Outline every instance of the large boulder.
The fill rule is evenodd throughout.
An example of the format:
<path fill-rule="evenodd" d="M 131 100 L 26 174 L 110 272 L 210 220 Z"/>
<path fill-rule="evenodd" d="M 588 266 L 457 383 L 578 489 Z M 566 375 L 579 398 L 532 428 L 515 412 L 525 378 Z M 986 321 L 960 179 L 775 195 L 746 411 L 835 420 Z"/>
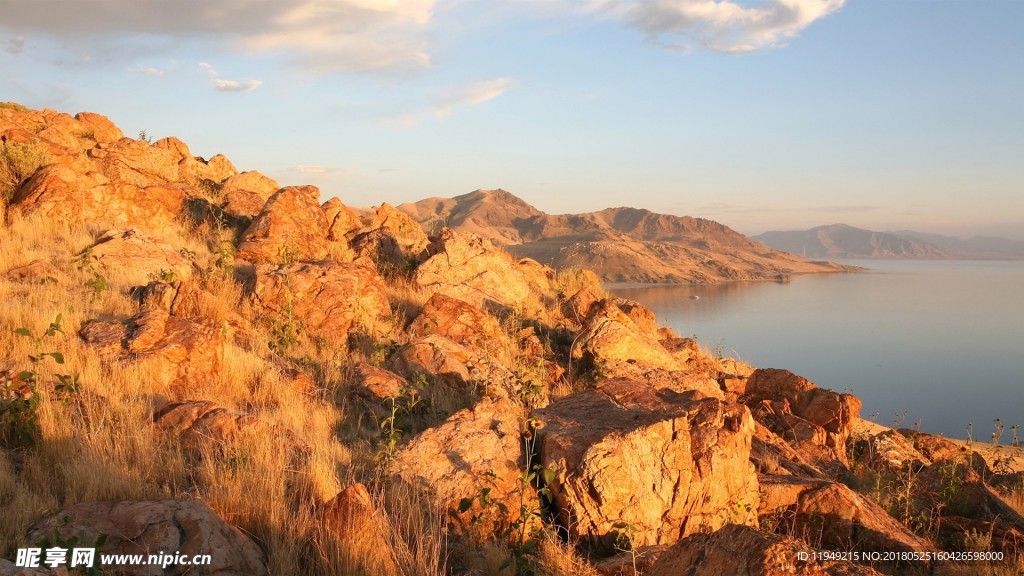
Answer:
<path fill-rule="evenodd" d="M 223 363 L 224 347 L 224 335 L 220 326 L 205 318 L 183 318 L 170 315 L 162 309 L 149 309 L 127 320 L 121 321 L 95 321 L 84 324 L 78 333 L 87 345 L 96 349 L 106 360 L 145 367 L 153 377 L 175 382 L 187 382 L 193 379 L 207 379 L 219 373 Z"/>
<path fill-rule="evenodd" d="M 82 264 L 95 267 L 97 272 L 107 275 L 115 275 L 130 285 L 143 285 L 157 279 L 171 282 L 188 279 L 192 275 L 194 268 L 193 263 L 180 248 L 168 242 L 150 236 L 133 229 L 125 231 L 110 230 L 106 232 L 90 247 L 81 255 L 85 260 Z"/>
<path fill-rule="evenodd" d="M 13 212 L 25 216 L 37 215 L 52 221 L 124 228 L 161 229 L 171 225 L 182 206 L 186 193 L 186 188 L 164 183 L 152 183 L 144 178 L 127 181 L 116 180 L 105 174 L 100 166 L 91 159 L 80 155 L 63 157 L 41 169 L 16 191 L 11 207 Z"/>
<path fill-rule="evenodd" d="M 407 330 L 413 337 L 422 337 L 434 334 L 443 336 L 463 345 L 484 350 L 492 354 L 502 362 L 507 362 L 509 342 L 499 322 L 490 314 L 465 302 L 436 292 L 428 300 L 417 317 L 412 321 Z"/>
<path fill-rule="evenodd" d="M 716 529 L 727 523 L 753 524 L 758 506 L 757 478 L 749 459 L 754 422 L 746 408 L 703 397 L 694 392 L 679 393 L 668 389 L 656 390 L 641 382 L 620 379 L 601 382 L 595 388 L 561 398 L 533 414 L 542 427 L 539 433 L 541 463 L 559 472 L 550 486 L 558 511 L 559 520 L 570 533 L 605 551 L 614 545 L 628 524 L 632 546 L 671 543 L 694 532 Z"/>
<path fill-rule="evenodd" d="M 287 263 L 299 260 L 320 260 L 328 257 L 329 251 L 327 218 L 319 203 L 320 190 L 313 186 L 284 187 L 271 197 L 242 236 L 236 255 L 239 259 L 254 263 Z"/>
<path fill-rule="evenodd" d="M 310 335 L 344 341 L 354 329 L 374 336 L 385 331 L 387 318 L 391 310 L 384 283 L 376 271 L 358 265 L 326 261 L 322 262 L 303 262 L 287 265 L 259 265 L 256 270 L 251 295 L 254 306 L 270 314 L 278 321 L 295 322 L 297 329 Z"/>
<path fill-rule="evenodd" d="M 815 556 L 816 551 L 804 542 L 792 538 L 768 534 L 749 527 L 733 524 L 712 533 L 693 535 L 680 541 L 660 554 L 652 566 L 643 573 L 647 576 L 722 576 L 726 575 L 749 576 L 762 575 L 783 576 L 882 576 L 872 568 L 847 562 L 818 560 Z"/>
<path fill-rule="evenodd" d="M 97 547 L 97 563 L 100 555 L 151 555 L 180 553 L 190 559 L 197 555 L 210 555 L 210 564 L 169 565 L 166 569 L 159 565 L 119 565 L 118 572 L 133 576 L 260 576 L 268 574 L 264 556 L 259 547 L 241 531 L 225 522 L 205 504 L 199 501 L 170 501 L 82 502 L 41 519 L 32 526 L 28 534 L 28 541 L 35 542 L 45 541 L 57 535 L 62 541 L 97 542 L 103 537 L 103 544 Z"/>
<path fill-rule="evenodd" d="M 335 241 L 340 241 L 344 240 L 352 233 L 353 233 L 363 226 L 359 217 L 354 210 L 342 203 L 340 199 L 336 197 L 332 197 L 324 203 L 321 207 L 324 211 L 328 222 L 328 239 Z"/>
<path fill-rule="evenodd" d="M 506 399 L 483 399 L 473 407 L 457 412 L 441 425 L 423 432 L 397 453 L 389 469 L 392 478 L 426 495 L 447 511 L 451 525 L 466 527 L 475 516 L 487 526 L 506 526 L 520 518 L 520 496 L 536 499 L 536 494 L 521 494 L 522 490 L 531 490 L 518 484 L 523 462 L 521 442 L 521 422 L 524 416 L 521 408 Z M 494 506 L 485 508 L 479 498 L 485 490 Z"/>
<path fill-rule="evenodd" d="M 780 528 L 827 549 L 838 550 L 909 552 L 934 551 L 933 545 L 890 516 L 886 511 L 872 501 L 839 483 L 788 476 L 762 476 L 762 516 L 780 518 Z M 761 522 L 766 525 L 772 522 Z"/>
<path fill-rule="evenodd" d="M 612 376 L 623 370 L 626 364 L 669 370 L 680 370 L 682 366 L 655 338 L 639 330 L 633 321 L 611 300 L 601 300 L 591 305 L 582 330 L 574 343 L 571 353 L 572 358 L 582 361 L 603 375 Z"/>
<path fill-rule="evenodd" d="M 523 273 L 515 267 L 513 259 L 506 251 L 497 247 L 490 241 L 473 234 L 459 234 L 446 229 L 441 231 L 437 240 L 427 248 L 431 256 L 417 267 L 413 277 L 416 284 L 429 293 L 439 292 L 481 308 L 516 306 L 530 294 L 530 287 Z"/>
<path fill-rule="evenodd" d="M 396 209 L 388 203 L 384 203 L 376 209 L 368 226 L 352 236 L 351 244 L 357 255 L 373 261 L 382 270 L 403 270 L 410 269 L 418 263 L 426 258 L 429 241 L 421 226 L 408 215 Z M 351 215 L 339 210 L 332 224 L 332 230 L 335 235 L 343 228 L 351 225 Z"/>
<path fill-rule="evenodd" d="M 275 192 L 280 189 L 277 182 L 256 171 L 249 171 L 231 176 L 222 182 L 219 187 L 220 207 L 224 214 L 234 217 L 254 218 L 259 215 L 266 203 Z"/>

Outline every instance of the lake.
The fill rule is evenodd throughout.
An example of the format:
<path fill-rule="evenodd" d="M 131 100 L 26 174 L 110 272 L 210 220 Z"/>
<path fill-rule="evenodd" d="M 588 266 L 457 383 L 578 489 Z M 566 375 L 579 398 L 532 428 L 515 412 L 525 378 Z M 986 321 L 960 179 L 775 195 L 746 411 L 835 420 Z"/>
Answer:
<path fill-rule="evenodd" d="M 661 324 L 671 326 L 680 336 L 696 336 L 702 345 L 757 366 L 789 369 L 827 388 L 855 393 L 864 403 L 861 416 L 889 426 L 897 419 L 904 428 L 919 422 L 923 431 L 964 438 L 971 422 L 974 440 L 990 441 L 998 417 L 1005 426 L 1002 443 L 1011 441 L 1011 423 L 1021 425 L 1020 437 L 1024 438 L 1024 262 L 970 261 L 846 260 L 840 261 L 871 269 L 860 273 L 794 276 L 789 283 L 751 282 L 703 286 L 610 286 L 612 293 L 641 302 L 653 310 Z"/>

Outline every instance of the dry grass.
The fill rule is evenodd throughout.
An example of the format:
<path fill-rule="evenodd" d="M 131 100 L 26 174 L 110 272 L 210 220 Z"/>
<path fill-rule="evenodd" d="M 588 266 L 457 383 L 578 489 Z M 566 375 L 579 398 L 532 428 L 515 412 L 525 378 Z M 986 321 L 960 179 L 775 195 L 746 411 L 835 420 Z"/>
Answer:
<path fill-rule="evenodd" d="M 208 226 L 172 228 L 155 235 L 191 251 L 202 270 L 188 283 L 205 297 L 185 301 L 175 312 L 185 317 L 202 316 L 221 324 L 229 336 L 221 370 L 180 387 L 143 365 L 109 365 L 75 335 L 82 323 L 95 318 L 124 319 L 136 314 L 139 305 L 126 295 L 130 286 L 116 270 L 109 273 L 107 289 L 98 293 L 85 283 L 90 277 L 76 266 L 75 256 L 94 242 L 98 231 L 15 219 L 0 230 L 0 273 L 39 259 L 55 264 L 56 281 L 25 285 L 0 278 L 0 369 L 27 370 L 34 342 L 13 332 L 23 326 L 38 335 L 60 313 L 63 331 L 44 341 L 44 350 L 64 353 L 64 365 L 46 359 L 40 369 L 38 425 L 33 444 L 10 443 L 0 454 L 0 557 L 8 557 L 20 546 L 31 523 L 42 516 L 85 500 L 202 499 L 226 520 L 251 535 L 267 554 L 270 573 L 327 575 L 387 573 L 389 562 L 402 574 L 428 576 L 446 573 L 453 562 L 460 563 L 440 512 L 416 494 L 389 486 L 386 495 L 381 487 L 379 422 L 348 401 L 345 393 L 353 361 L 382 360 L 387 348 L 404 342 L 401 327 L 421 309 L 427 296 L 400 276 L 387 281 L 394 314 L 382 326 L 366 327 L 367 332 L 386 332 L 395 342 L 369 342 L 367 349 L 347 350 L 329 343 L 301 340 L 284 355 L 267 347 L 270 337 L 257 314 L 246 305 L 242 287 L 229 269 L 216 267 L 217 248 L 230 232 Z M 201 399 L 250 414 L 260 423 L 253 432 L 196 451 L 152 424 L 152 413 L 167 402 Z M 368 546 L 323 529 L 314 511 L 354 480 L 374 485 L 387 545 Z M 552 540 L 543 542 L 536 560 L 546 574 L 590 574 L 585 563 L 570 549 Z M 80 390 L 59 400 L 51 384 L 57 373 L 79 375 Z M 484 555 L 488 574 L 502 574 L 510 552 L 496 543 Z M 285 367 L 299 367 L 313 379 L 313 389 L 296 389 L 281 375 Z M 516 350 L 510 350 L 518 368 L 537 368 Z M 466 398 L 434 398 L 434 404 L 465 404 Z M 554 315 L 557 304 L 538 301 L 534 304 Z M 539 309 L 519 312 L 523 318 L 543 312 Z M 509 321 L 508 331 L 521 327 L 522 321 Z M 420 425 L 438 418 L 426 414 Z"/>

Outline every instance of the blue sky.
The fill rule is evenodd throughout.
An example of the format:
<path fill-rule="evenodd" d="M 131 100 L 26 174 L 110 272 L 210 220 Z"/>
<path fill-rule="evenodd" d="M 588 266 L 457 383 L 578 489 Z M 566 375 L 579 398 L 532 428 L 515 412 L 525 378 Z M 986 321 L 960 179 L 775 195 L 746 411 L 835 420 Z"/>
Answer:
<path fill-rule="evenodd" d="M 285 184 L 311 183 L 351 205 L 364 206 L 503 187 L 549 213 L 579 212 L 624 205 L 711 218 L 748 233 L 840 222 L 881 230 L 905 228 L 960 234 L 991 232 L 1024 239 L 1024 33 L 1024 3 L 1013 1 L 692 0 L 185 0 L 178 2 L 111 0 L 0 0 L 0 99 L 72 112 L 87 110 L 109 115 L 128 135 L 179 136 L 198 155 L 226 154 L 242 170 L 257 169 Z"/>

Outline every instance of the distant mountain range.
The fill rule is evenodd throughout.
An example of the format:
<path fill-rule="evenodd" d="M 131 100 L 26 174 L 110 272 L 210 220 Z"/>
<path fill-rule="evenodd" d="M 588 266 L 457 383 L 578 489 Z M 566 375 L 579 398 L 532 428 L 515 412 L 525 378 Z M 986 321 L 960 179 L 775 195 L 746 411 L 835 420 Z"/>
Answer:
<path fill-rule="evenodd" d="M 866 230 L 843 224 L 834 224 L 800 231 L 773 231 L 750 237 L 774 249 L 801 255 L 811 258 L 896 258 L 919 259 L 1024 259 L 1024 242 L 989 236 L 978 236 L 968 239 L 904 230 L 889 233 Z"/>
<path fill-rule="evenodd" d="M 741 280 L 777 279 L 793 274 L 845 271 L 850 268 L 827 262 L 813 262 L 801 257 L 771 249 L 717 222 L 693 217 L 665 215 L 634 208 L 610 208 L 594 213 L 551 215 L 543 212 L 505 190 L 478 191 L 452 198 L 433 198 L 397 206 L 430 231 L 445 226 L 459 231 L 476 233 L 506 247 L 513 253 L 559 267 L 579 267 L 593 270 L 606 281 L 617 282 L 701 283 Z"/>

